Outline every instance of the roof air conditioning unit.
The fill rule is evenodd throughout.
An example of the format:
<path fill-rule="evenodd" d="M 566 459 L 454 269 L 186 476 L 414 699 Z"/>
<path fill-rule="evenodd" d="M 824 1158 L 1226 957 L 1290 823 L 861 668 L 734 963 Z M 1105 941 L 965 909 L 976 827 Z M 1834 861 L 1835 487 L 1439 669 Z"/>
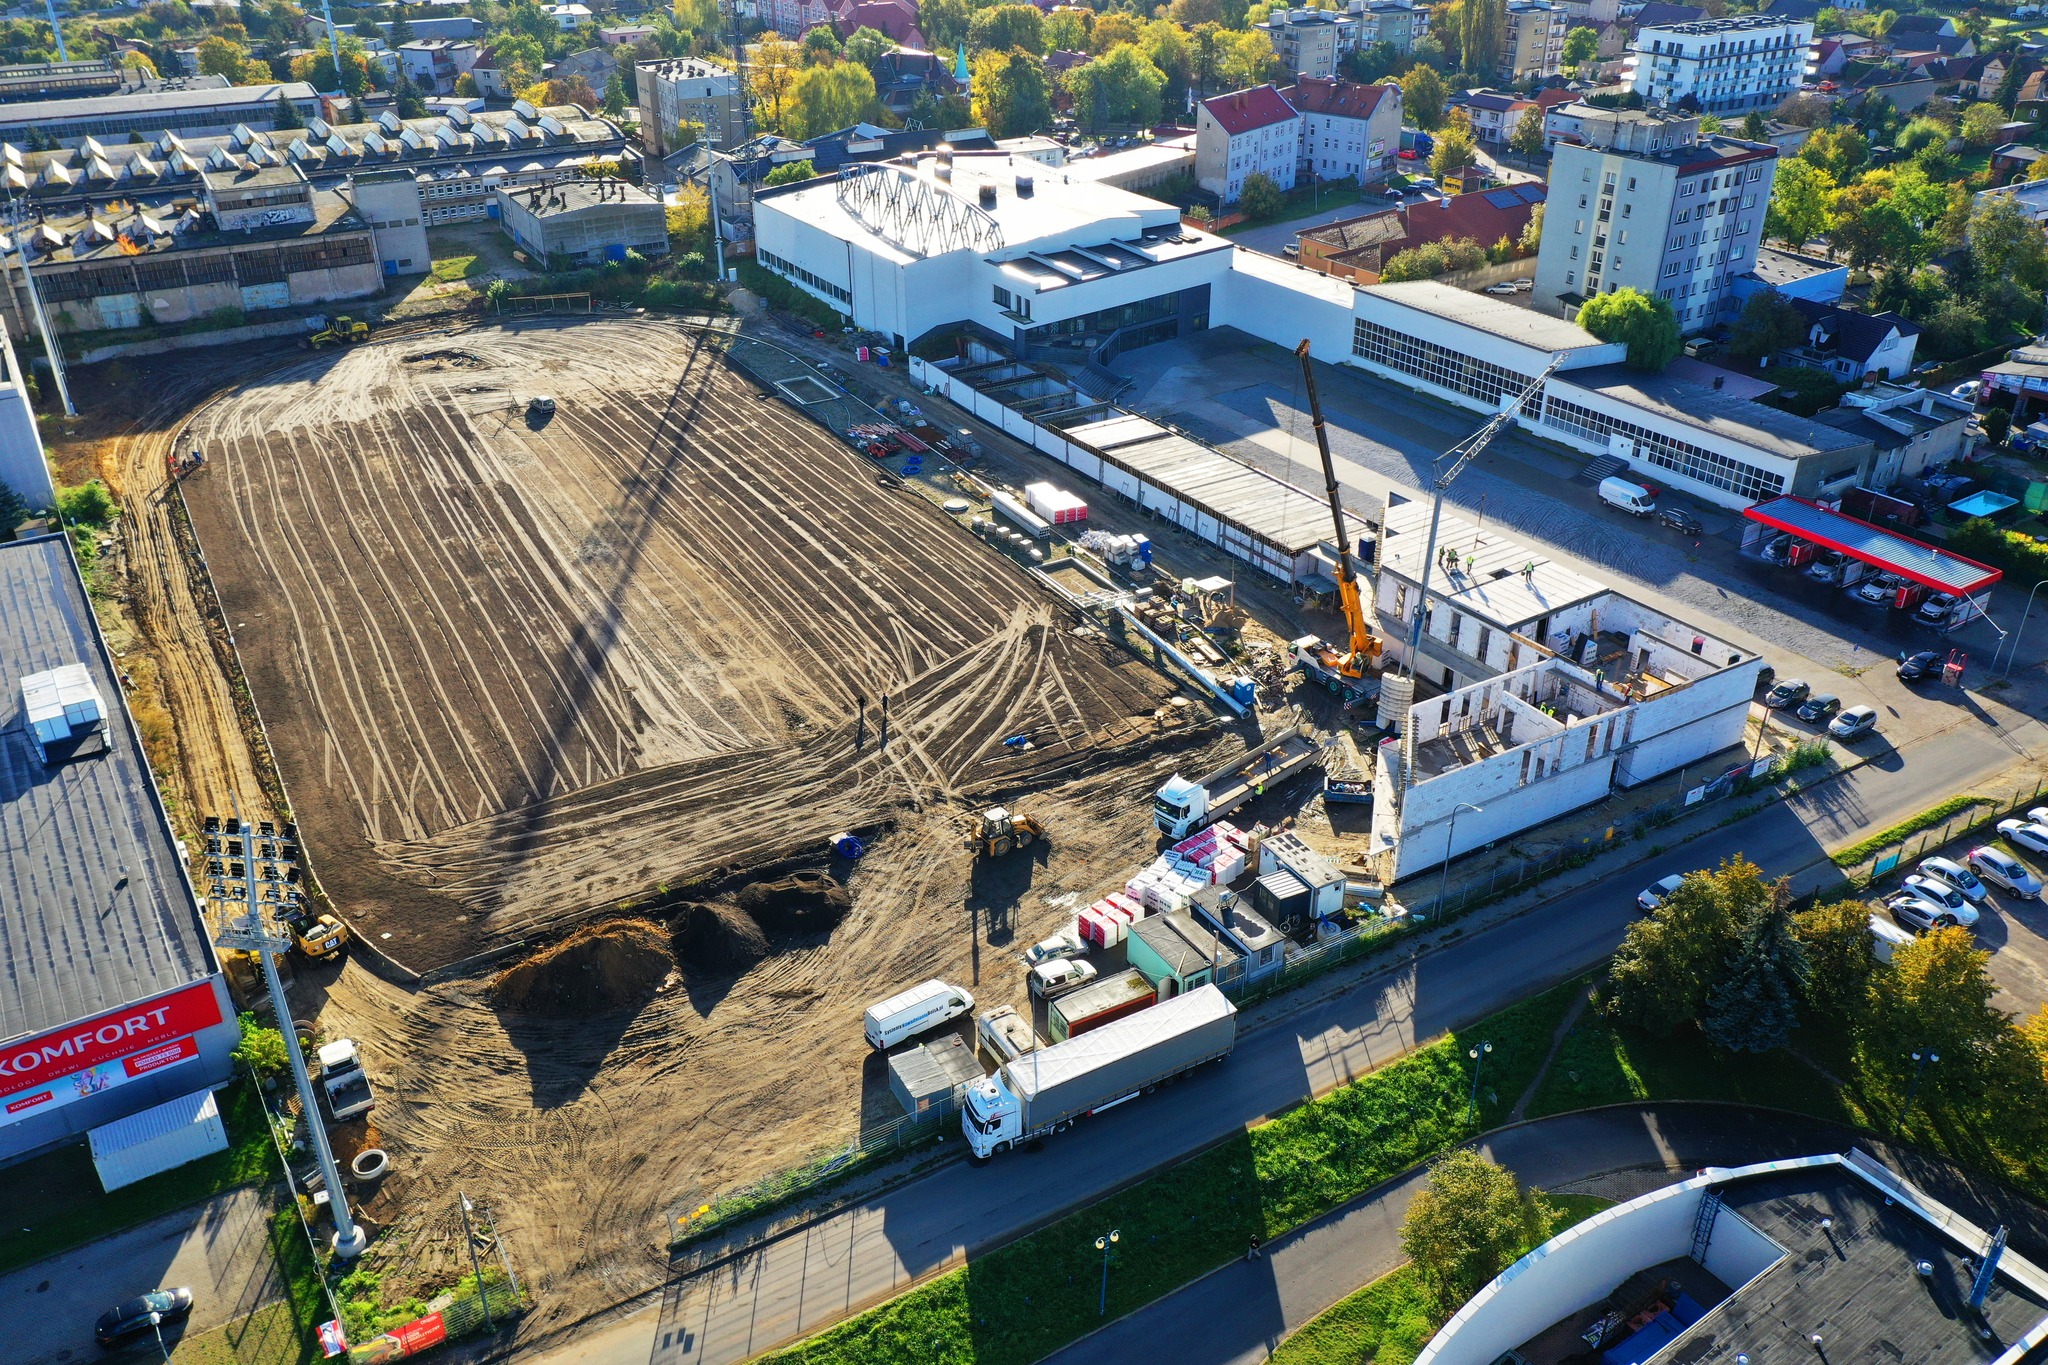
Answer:
<path fill-rule="evenodd" d="M 985 210 L 992 209 L 996 206 L 997 196 L 996 188 L 988 183 L 980 186 L 979 197 L 980 206 Z"/>
<path fill-rule="evenodd" d="M 1032 177 L 1025 175 L 1019 175 L 1016 179 L 1016 192 L 1019 198 L 1030 198 L 1034 193 L 1035 187 Z"/>

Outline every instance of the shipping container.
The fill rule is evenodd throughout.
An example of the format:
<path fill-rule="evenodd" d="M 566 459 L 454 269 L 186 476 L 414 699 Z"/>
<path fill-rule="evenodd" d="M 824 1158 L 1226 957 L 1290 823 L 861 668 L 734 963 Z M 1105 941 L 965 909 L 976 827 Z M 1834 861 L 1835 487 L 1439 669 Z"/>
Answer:
<path fill-rule="evenodd" d="M 1156 990 L 1143 974 L 1133 968 L 1112 976 L 1106 977 L 1053 1002 L 1048 1011 L 1048 1031 L 1054 1042 L 1064 1042 L 1156 1003 Z"/>

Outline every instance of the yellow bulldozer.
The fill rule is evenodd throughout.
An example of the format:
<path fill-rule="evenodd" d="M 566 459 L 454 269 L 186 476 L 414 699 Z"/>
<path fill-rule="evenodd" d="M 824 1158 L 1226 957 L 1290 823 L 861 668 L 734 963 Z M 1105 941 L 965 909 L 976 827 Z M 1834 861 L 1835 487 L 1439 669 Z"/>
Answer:
<path fill-rule="evenodd" d="M 343 316 L 333 317 L 327 326 L 305 338 L 304 344 L 307 349 L 318 350 L 329 344 L 354 344 L 366 341 L 370 335 L 370 327 L 366 321 Z"/>
<path fill-rule="evenodd" d="M 974 822 L 965 844 L 980 857 L 1002 857 L 1046 837 L 1044 827 L 1031 816 L 1018 814 L 1002 807 L 993 807 L 983 812 Z"/>

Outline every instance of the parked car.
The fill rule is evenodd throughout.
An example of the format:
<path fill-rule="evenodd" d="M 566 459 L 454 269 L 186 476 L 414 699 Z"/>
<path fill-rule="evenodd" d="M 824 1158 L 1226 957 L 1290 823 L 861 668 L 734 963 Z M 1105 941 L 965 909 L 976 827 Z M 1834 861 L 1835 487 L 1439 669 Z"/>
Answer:
<path fill-rule="evenodd" d="M 1811 691 L 1809 684 L 1803 680 L 1791 679 L 1776 683 L 1764 697 L 1764 705 L 1770 709 L 1782 709 L 1794 706 L 1806 700 Z"/>
<path fill-rule="evenodd" d="M 542 395 L 531 398 L 528 407 L 528 412 L 537 415 L 549 415 L 555 412 L 556 406 L 554 397 Z"/>
<path fill-rule="evenodd" d="M 1983 883 L 1969 868 L 1948 858 L 1931 857 L 1921 860 L 1918 870 L 1922 876 L 1932 878 L 1954 889 L 1973 903 L 1982 902 L 1989 893 Z"/>
<path fill-rule="evenodd" d="M 1059 959 L 1046 962 L 1032 968 L 1028 978 L 1030 993 L 1038 998 L 1050 1000 L 1080 988 L 1097 978 L 1097 970 L 1092 963 L 1071 959 Z"/>
<path fill-rule="evenodd" d="M 2007 842 L 2025 850 L 2041 854 L 2048 854 L 2048 827 L 2016 818 L 2000 821 L 1996 830 Z"/>
<path fill-rule="evenodd" d="M 1960 600 L 1951 594 L 1935 593 L 1923 602 L 1915 613 L 1915 619 L 1921 624 L 1939 627 L 1948 624 L 1951 615 Z"/>
<path fill-rule="evenodd" d="M 1763 699 L 1776 684 L 1776 672 L 1773 666 L 1766 664 L 1758 670 L 1755 679 L 1753 698 L 1757 700 Z"/>
<path fill-rule="evenodd" d="M 1515 286 L 1510 282 L 1505 281 L 1486 286 L 1483 291 L 1489 295 L 1504 296 L 1511 296 L 1517 292 Z"/>
<path fill-rule="evenodd" d="M 1918 932 L 1940 927 L 1951 927 L 1962 922 L 1956 915 L 1940 906 L 1903 891 L 1887 897 L 1884 903 L 1901 924 Z M 1973 910 L 1970 917 L 1973 923 L 1976 915 Z"/>
<path fill-rule="evenodd" d="M 1949 390 L 1951 396 L 1967 399 L 1974 399 L 1982 387 L 1982 380 L 1968 380 L 1957 384 Z"/>
<path fill-rule="evenodd" d="M 1419 155 L 1414 149 L 1404 149 L 1398 152 L 1398 159 L 1411 161 L 1419 159 Z"/>
<path fill-rule="evenodd" d="M 1660 880 L 1640 893 L 1637 898 L 1638 906 L 1646 911 L 1654 910 L 1663 904 L 1682 884 L 1685 877 L 1681 874 L 1674 874 Z"/>
<path fill-rule="evenodd" d="M 1023 957 L 1027 966 L 1033 967 L 1056 960 L 1083 957 L 1087 952 L 1086 946 L 1073 931 L 1062 931 L 1038 942 L 1024 952 Z"/>
<path fill-rule="evenodd" d="M 1867 605 L 1887 605 L 1892 602 L 1902 581 L 1893 574 L 1879 574 L 1864 581 L 1853 590 L 1856 599 Z"/>
<path fill-rule="evenodd" d="M 173 1289 L 153 1291 L 122 1303 L 102 1314 L 95 1324 L 95 1339 L 102 1348 L 110 1348 L 144 1337 L 154 1337 L 161 1324 L 179 1321 L 187 1317 L 193 1307 L 193 1294 L 189 1286 Z"/>
<path fill-rule="evenodd" d="M 1658 521 L 1663 526 L 1687 535 L 1699 536 L 1703 534 L 1703 526 L 1695 516 L 1686 510 L 1668 506 L 1660 509 L 1658 513 Z"/>
<path fill-rule="evenodd" d="M 1906 681 L 1917 681 L 1939 676 L 1944 656 L 1935 651 L 1920 651 L 1901 659 L 1897 669 L 1897 678 Z"/>
<path fill-rule="evenodd" d="M 1858 739 L 1876 730 L 1878 715 L 1874 707 L 1865 705 L 1849 708 L 1843 711 L 1828 725 L 1828 732 L 1833 738 L 1846 741 Z"/>
<path fill-rule="evenodd" d="M 1413 178 L 1411 183 L 1413 188 L 1419 191 L 1434 191 L 1438 189 L 1438 182 L 1431 176 L 1419 176 Z"/>
<path fill-rule="evenodd" d="M 1796 539 L 1788 533 L 1781 533 L 1767 541 L 1762 552 L 1762 558 L 1768 563 L 1776 565 L 1790 565 Z"/>
<path fill-rule="evenodd" d="M 1816 724 L 1828 721 L 1840 711 L 1841 705 L 1838 697 L 1828 694 L 1810 697 L 1798 706 L 1795 713 L 1800 720 Z"/>
<path fill-rule="evenodd" d="M 1967 925 L 1975 923 L 1976 913 L 1968 898 L 1959 890 L 1941 879 L 1916 873 L 1903 878 L 1902 888 L 1922 900 L 1938 906 L 1957 917 L 1957 922 Z"/>
<path fill-rule="evenodd" d="M 1965 863 L 1983 881 L 2024 898 L 2039 897 L 2043 883 L 2023 863 L 2002 850 L 1987 845 L 1971 849 L 1965 856 Z"/>
<path fill-rule="evenodd" d="M 1848 556 L 1836 551 L 1828 551 L 1820 555 L 1805 570 L 1806 577 L 1816 582 L 1832 585 L 1840 583 L 1848 560 Z"/>
<path fill-rule="evenodd" d="M 1533 277 L 1522 276 L 1512 281 L 1516 293 L 1524 293 L 1533 292 Z"/>

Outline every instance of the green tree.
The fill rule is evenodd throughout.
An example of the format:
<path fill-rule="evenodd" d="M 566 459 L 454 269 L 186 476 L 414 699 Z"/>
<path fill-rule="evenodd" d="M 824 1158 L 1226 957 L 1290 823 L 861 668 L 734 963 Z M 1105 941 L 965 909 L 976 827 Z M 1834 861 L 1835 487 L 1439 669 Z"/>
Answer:
<path fill-rule="evenodd" d="M 873 75 L 860 64 L 843 61 L 801 69 L 794 79 L 789 96 L 786 123 L 792 137 L 801 140 L 841 129 L 868 118 L 878 103 Z"/>
<path fill-rule="evenodd" d="M 1064 51 L 1084 52 L 1088 50 L 1089 34 L 1093 11 L 1064 6 L 1046 16 L 1043 31 L 1047 52 Z"/>
<path fill-rule="evenodd" d="M 771 187 L 801 182 L 814 178 L 817 173 L 811 160 L 804 159 L 787 162 L 771 170 L 764 179 L 764 185 Z"/>
<path fill-rule="evenodd" d="M 76 528 L 98 530 L 106 528 L 114 518 L 117 508 L 108 488 L 97 477 L 77 486 L 57 486 L 57 511 L 62 524 Z"/>
<path fill-rule="evenodd" d="M 401 119 L 413 119 L 427 117 L 427 107 L 417 88 L 405 75 L 402 68 L 393 92 L 395 111 Z"/>
<path fill-rule="evenodd" d="M 1992 407 L 1985 412 L 1982 423 L 1985 434 L 1994 446 L 2003 446 L 2011 428 L 2012 419 L 2009 409 Z"/>
<path fill-rule="evenodd" d="M 2036 295 L 2048 285 L 2048 243 L 2039 226 L 2009 195 L 1990 196 L 1969 218 L 1965 238 L 1971 270 L 1977 280 L 1987 282 L 2008 281 Z"/>
<path fill-rule="evenodd" d="M 1461 1146 L 1446 1153 L 1431 1164 L 1429 1181 L 1410 1204 L 1400 1232 L 1403 1249 L 1434 1296 L 1439 1313 L 1448 1315 L 1513 1263 L 1524 1246 L 1541 1239 L 1553 1216 L 1540 1196 L 1521 1187 L 1512 1172 Z"/>
<path fill-rule="evenodd" d="M 1090 28 L 1090 51 L 1096 55 L 1103 55 L 1120 44 L 1137 42 L 1141 34 L 1141 23 L 1132 13 L 1111 11 L 1099 15 Z"/>
<path fill-rule="evenodd" d="M 1445 44 L 1433 34 L 1426 34 L 1413 42 L 1409 54 L 1415 63 L 1429 66 L 1440 73 L 1447 72 L 1451 65 Z"/>
<path fill-rule="evenodd" d="M 1781 160 L 1764 224 L 1764 233 L 1796 249 L 1828 231 L 1832 218 L 1831 204 L 1837 186 L 1833 176 L 1804 159 Z"/>
<path fill-rule="evenodd" d="M 1922 239 L 1913 222 L 1875 175 L 1837 191 L 1830 200 L 1834 221 L 1830 234 L 1830 248 L 1845 253 L 1852 268 L 1865 269 L 1880 265 L 1912 264 L 1917 258 Z"/>
<path fill-rule="evenodd" d="M 972 69 L 973 121 L 998 138 L 1021 136 L 1039 131 L 1051 123 L 1052 111 L 1048 81 L 1042 63 L 1019 48 L 1008 52 L 985 51 L 975 58 Z"/>
<path fill-rule="evenodd" d="M 1808 332 L 1804 317 L 1790 300 L 1772 290 L 1763 290 L 1749 297 L 1731 329 L 1729 345 L 1731 352 L 1741 358 L 1754 361 L 1801 343 Z"/>
<path fill-rule="evenodd" d="M 1933 118 L 1923 116 L 1914 118 L 1905 125 L 1893 143 L 1894 150 L 1903 157 L 1914 158 L 1931 146 L 1945 147 L 1952 133 L 1948 126 Z"/>
<path fill-rule="evenodd" d="M 1816 127 L 1799 153 L 1800 159 L 1825 171 L 1839 183 L 1847 183 L 1868 160 L 1869 140 L 1861 130 L 1854 127 L 1833 128 Z"/>
<path fill-rule="evenodd" d="M 1508 140 L 1510 149 L 1526 158 L 1533 158 L 1541 154 L 1545 145 L 1545 135 L 1543 111 L 1534 105 L 1524 110 Z"/>
<path fill-rule="evenodd" d="M 196 58 L 200 74 L 224 77 L 232 83 L 241 81 L 249 59 L 248 50 L 242 45 L 218 35 L 210 35 L 198 41 Z"/>
<path fill-rule="evenodd" d="M 280 93 L 277 99 L 273 119 L 273 129 L 284 131 L 304 128 L 307 124 L 296 107 L 284 94 Z"/>
<path fill-rule="evenodd" d="M 952 54 L 967 39 L 974 16 L 973 7 L 965 0 L 921 0 L 917 10 L 919 27 L 937 54 Z"/>
<path fill-rule="evenodd" d="M 981 10 L 974 15 L 970 26 L 968 44 L 971 53 L 988 50 L 1008 51 L 1017 47 L 1041 57 L 1046 51 L 1043 14 L 1036 6 L 1028 4 L 1000 4 Z"/>
<path fill-rule="evenodd" d="M 623 77 L 615 71 L 607 81 L 601 109 L 606 117 L 615 119 L 621 116 L 629 106 L 630 102 Z"/>
<path fill-rule="evenodd" d="M 1173 0 L 1167 10 L 1166 18 L 1176 25 L 1186 30 L 1192 30 L 1203 24 L 1225 25 L 1228 21 L 1226 7 L 1222 0 Z"/>
<path fill-rule="evenodd" d="M 1421 130 L 1433 130 L 1441 124 L 1449 91 L 1441 75 L 1431 66 L 1418 64 L 1402 77 L 1400 83 L 1403 93 L 1403 104 L 1413 125 Z"/>
<path fill-rule="evenodd" d="M 843 54 L 843 46 L 829 25 L 821 24 L 808 30 L 802 36 L 798 46 L 806 66 L 825 65 L 840 60 Z"/>
<path fill-rule="evenodd" d="M 1441 125 L 1435 135 L 1435 145 L 1429 163 L 1432 174 L 1440 180 L 1447 175 L 1472 164 L 1477 154 L 1476 142 L 1472 134 L 1469 118 L 1462 109 L 1453 112 L 1450 118 Z"/>
<path fill-rule="evenodd" d="M 802 69 L 801 54 L 794 44 L 774 33 L 768 33 L 754 45 L 748 73 L 759 117 L 766 126 L 779 131 L 784 129 L 797 78 Z"/>
<path fill-rule="evenodd" d="M 1284 197 L 1276 182 L 1263 173 L 1255 172 L 1247 176 L 1243 184 L 1239 201 L 1239 208 L 1253 221 L 1265 221 L 1278 215 L 1284 205 Z"/>
<path fill-rule="evenodd" d="M 2006 53 L 2005 58 L 2007 66 L 1994 95 L 1994 102 L 2009 113 L 2015 109 L 2018 95 L 2024 84 L 2028 71 L 2028 64 L 2018 59 L 2017 53 Z"/>
<path fill-rule="evenodd" d="M 1769 136 L 1768 122 L 1760 111 L 1751 111 L 1744 119 L 1741 134 L 1744 140 L 1755 142 L 1764 142 Z"/>
<path fill-rule="evenodd" d="M 1530 219 L 1522 231 L 1518 244 L 1524 256 L 1535 254 L 1539 251 L 1547 204 L 1540 203 L 1534 206 Z"/>
<path fill-rule="evenodd" d="M 261 1081 L 284 1077 L 289 1067 L 289 1055 L 281 1030 L 261 1025 L 253 1013 L 243 1012 L 238 1017 L 240 1040 L 231 1055 Z"/>
<path fill-rule="evenodd" d="M 2000 129 L 2007 120 L 2005 111 L 1994 103 L 1981 102 L 1971 104 L 1962 111 L 1960 123 L 1960 134 L 1966 145 L 1975 148 L 1989 148 L 1998 142 Z"/>
<path fill-rule="evenodd" d="M 1655 911 L 1631 924 L 1609 967 L 1608 1010 L 1617 1021 L 1662 1037 L 1699 1018 L 1710 992 L 1723 977 L 1749 920 L 1772 905 L 1776 892 L 1754 865 L 1738 855 L 1723 862 L 1719 869 L 1691 874 Z M 1623 290 L 1599 298 L 1604 300 L 1639 291 Z"/>
<path fill-rule="evenodd" d="M 1797 1003 L 1808 970 L 1803 950 L 1794 936 L 1784 888 L 1779 886 L 1773 903 L 1748 921 L 1726 974 L 1709 992 L 1701 1020 L 1702 1032 L 1715 1044 L 1728 1051 L 1761 1054 L 1784 1046 L 1799 1023 Z"/>
<path fill-rule="evenodd" d="M 1166 79 L 1162 92 L 1162 106 L 1183 100 L 1193 81 L 1193 58 L 1192 47 L 1185 32 L 1175 24 L 1164 20 L 1156 20 L 1145 25 L 1137 46 Z"/>
<path fill-rule="evenodd" d="M 1505 0 L 1458 0 L 1458 30 L 1462 69 L 1481 77 L 1492 74 L 1502 61 L 1502 47 L 1505 30 Z"/>
<path fill-rule="evenodd" d="M 1217 83 L 1222 90 L 1240 90 L 1270 82 L 1282 76 L 1282 63 L 1264 34 L 1252 32 L 1238 33 L 1223 32 L 1217 35 L 1218 57 Z M 1097 42 L 1106 20 L 1098 20 L 1096 27 Z"/>
<path fill-rule="evenodd" d="M 394 50 L 413 40 L 414 32 L 402 6 L 393 9 L 387 32 L 383 36 L 388 46 Z"/>
<path fill-rule="evenodd" d="M 1585 69 L 1596 59 L 1599 43 L 1599 33 L 1593 28 L 1581 25 L 1570 29 L 1565 36 L 1561 57 L 1563 66 L 1583 76 Z"/>
<path fill-rule="evenodd" d="M 1874 908 L 1862 901 L 1846 900 L 1820 903 L 1793 918 L 1793 930 L 1808 966 L 1801 998 L 1813 1017 L 1852 1025 L 1860 1016 L 1866 1004 L 1871 977 L 1878 965 L 1868 924 Z"/>
<path fill-rule="evenodd" d="M 896 46 L 886 35 L 871 27 L 864 26 L 855 30 L 844 42 L 843 51 L 846 59 L 857 62 L 874 73 L 886 55 Z"/>
<path fill-rule="evenodd" d="M 1067 72 L 1064 78 L 1078 122 L 1092 132 L 1107 126 L 1146 126 L 1157 122 L 1161 113 L 1161 97 L 1166 77 L 1133 43 L 1116 46 L 1105 55 Z"/>

